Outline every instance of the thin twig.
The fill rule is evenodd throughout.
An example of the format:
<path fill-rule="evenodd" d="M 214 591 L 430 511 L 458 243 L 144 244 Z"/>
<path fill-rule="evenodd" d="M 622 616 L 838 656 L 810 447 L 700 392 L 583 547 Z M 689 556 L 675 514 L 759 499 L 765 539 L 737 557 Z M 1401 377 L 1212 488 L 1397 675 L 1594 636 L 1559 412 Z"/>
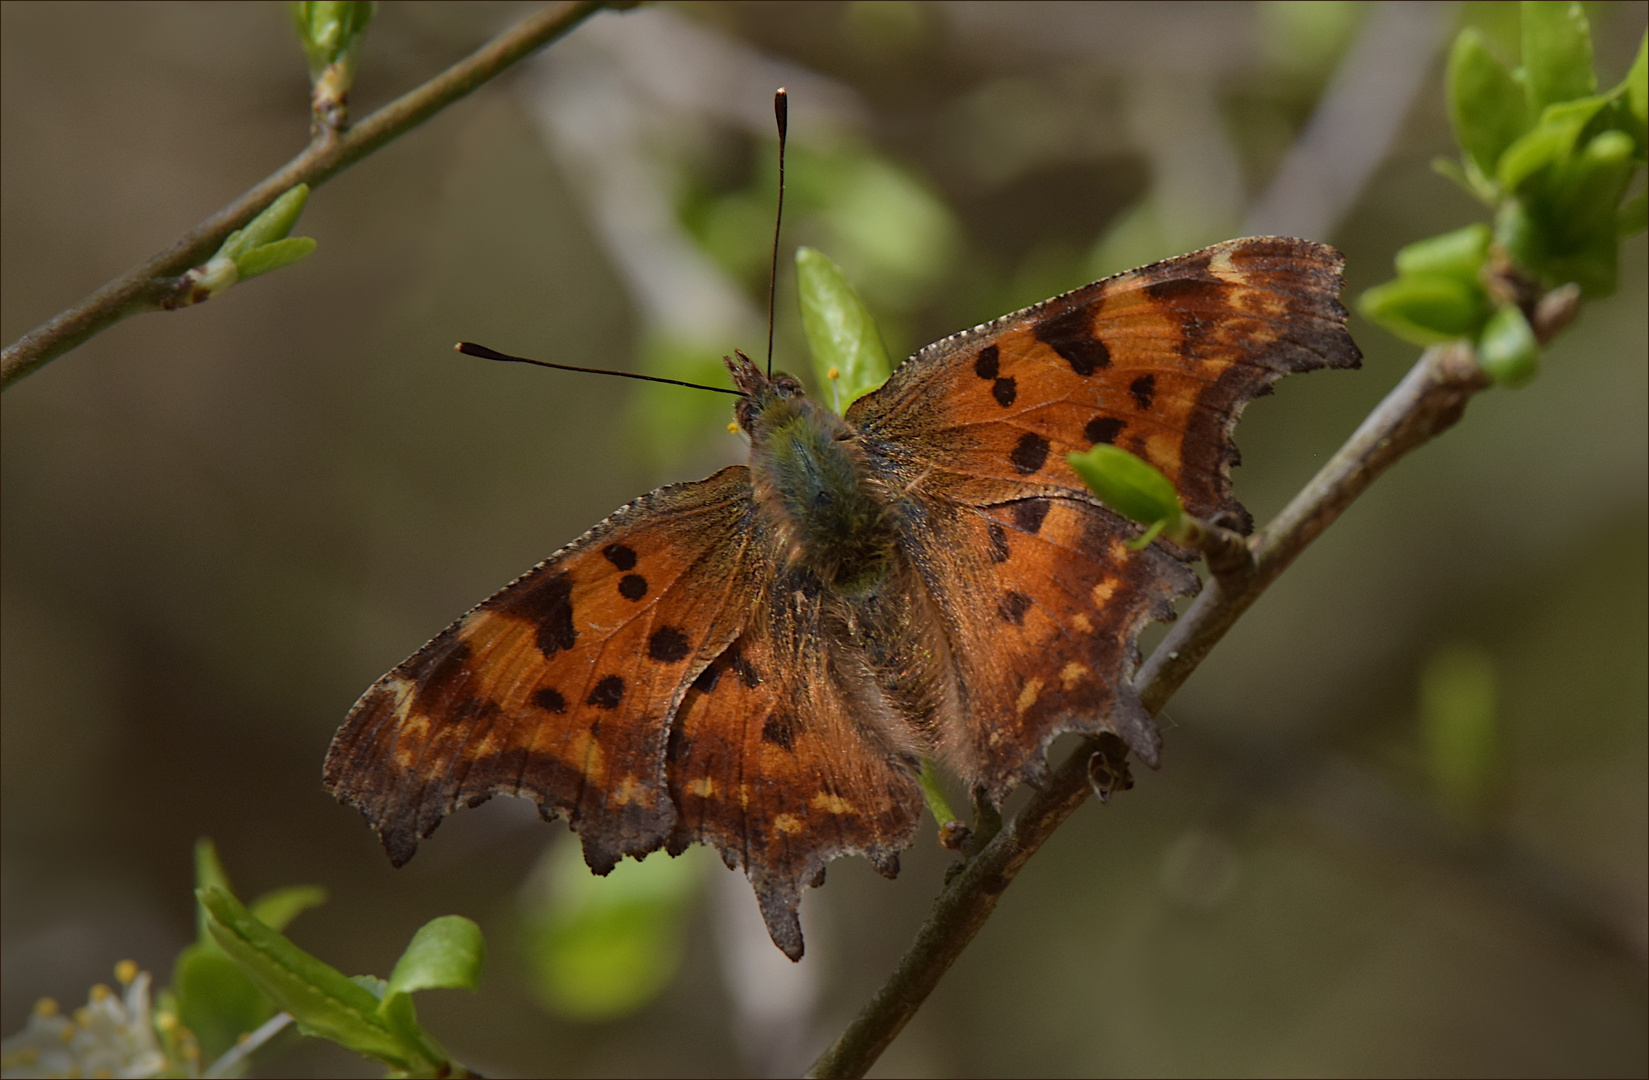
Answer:
<path fill-rule="evenodd" d="M 1134 682 L 1147 709 L 1155 715 L 1242 613 L 1315 537 L 1397 460 L 1456 422 L 1470 398 L 1488 385 L 1467 345 L 1427 349 L 1417 364 L 1278 517 L 1248 541 L 1254 557 L 1253 571 L 1232 578 L 1212 580 L 1139 671 Z M 993 911 L 999 897 L 1047 837 L 1090 795 L 1089 762 L 1097 746 L 1085 745 L 1059 766 L 1027 805 L 947 882 L 916 939 L 887 981 L 807 1074 L 814 1077 L 862 1077 L 912 1016 Z"/>
<path fill-rule="evenodd" d="M 0 354 L 0 390 L 5 388 L 122 319 L 139 312 L 160 310 L 178 287 L 177 276 L 207 259 L 231 232 L 247 223 L 280 195 L 301 182 L 314 187 L 418 125 L 498 75 L 540 47 L 560 37 L 600 9 L 634 6 L 613 0 L 571 0 L 534 13 L 442 73 L 373 113 L 342 134 L 324 127 L 300 154 L 161 252 L 23 336 Z"/>

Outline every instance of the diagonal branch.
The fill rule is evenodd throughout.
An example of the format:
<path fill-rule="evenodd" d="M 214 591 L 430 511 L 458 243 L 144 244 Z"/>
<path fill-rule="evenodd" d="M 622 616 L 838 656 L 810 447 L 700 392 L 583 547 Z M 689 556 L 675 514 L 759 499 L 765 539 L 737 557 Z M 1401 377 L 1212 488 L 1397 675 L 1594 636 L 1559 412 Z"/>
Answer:
<path fill-rule="evenodd" d="M 285 191 L 302 182 L 315 187 L 464 97 L 539 48 L 560 37 L 603 8 L 625 8 L 634 4 L 604 0 L 569 0 L 533 14 L 432 79 L 400 97 L 341 134 L 324 126 L 308 146 L 289 162 L 174 242 L 171 246 L 23 336 L 0 354 L 0 390 L 5 388 L 122 319 L 141 312 L 160 310 L 179 286 L 176 277 L 209 257 L 232 231 L 246 224 Z"/>
<path fill-rule="evenodd" d="M 1155 715 L 1240 616 L 1312 540 L 1398 459 L 1456 423 L 1470 398 L 1489 385 L 1468 345 L 1429 348 L 1409 373 L 1283 511 L 1248 542 L 1254 558 L 1251 570 L 1213 579 L 1138 671 L 1135 682 L 1146 708 Z M 1082 747 L 1055 770 L 1030 803 L 948 881 L 914 942 L 888 980 L 807 1074 L 816 1077 L 859 1077 L 865 1073 L 913 1015 L 993 911 L 999 897 L 1038 848 L 1091 793 L 1090 760 L 1111 750 L 1103 742 Z"/>

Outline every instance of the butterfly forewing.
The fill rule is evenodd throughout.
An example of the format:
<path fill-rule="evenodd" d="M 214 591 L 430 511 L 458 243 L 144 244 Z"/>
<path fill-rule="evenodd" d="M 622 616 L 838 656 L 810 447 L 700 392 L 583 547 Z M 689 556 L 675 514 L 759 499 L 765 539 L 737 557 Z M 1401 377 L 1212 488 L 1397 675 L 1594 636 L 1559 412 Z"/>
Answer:
<path fill-rule="evenodd" d="M 1342 260 L 1334 249 L 1305 241 L 1270 237 L 1236 240 L 1109 278 L 928 346 L 897 370 L 884 388 L 856 403 L 847 416 L 868 438 L 895 443 L 930 470 L 956 475 L 959 497 L 987 502 L 1006 493 L 1063 490 L 1087 495 L 1065 457 L 1099 443 L 1115 444 L 1151 462 L 1174 483 L 1190 512 L 1207 518 L 1223 512 L 1248 520 L 1231 493 L 1228 471 L 1238 458 L 1230 433 L 1243 406 L 1284 374 L 1322 367 L 1355 367 L 1360 355 L 1343 327 L 1346 313 L 1337 300 Z"/>
<path fill-rule="evenodd" d="M 705 481 L 663 488 L 629 505 L 473 610 L 366 691 L 333 741 L 324 770 L 327 790 L 362 810 L 399 866 L 449 811 L 500 794 L 530 796 L 548 815 L 564 815 L 581 835 L 590 866 L 604 873 L 624 854 L 641 855 L 661 847 L 676 818 L 664 781 L 669 717 L 694 677 L 738 635 L 750 615 L 750 600 L 737 585 L 750 579 L 752 507 L 746 468 L 734 466 Z"/>

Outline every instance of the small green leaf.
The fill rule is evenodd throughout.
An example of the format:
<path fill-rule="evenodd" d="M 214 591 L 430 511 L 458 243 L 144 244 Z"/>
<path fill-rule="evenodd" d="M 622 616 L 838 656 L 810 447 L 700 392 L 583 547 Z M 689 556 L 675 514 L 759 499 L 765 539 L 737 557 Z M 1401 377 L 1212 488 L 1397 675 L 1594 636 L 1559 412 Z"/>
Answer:
<path fill-rule="evenodd" d="M 1469 26 L 1458 35 L 1450 55 L 1447 78 L 1450 116 L 1458 142 L 1467 158 L 1483 176 L 1493 176 L 1501 153 L 1530 128 L 1531 116 L 1524 90 L 1501 61 L 1491 52 L 1483 35 Z"/>
<path fill-rule="evenodd" d="M 1067 459 L 1070 465 L 1107 506 L 1124 517 L 1149 525 L 1165 524 L 1170 530 L 1185 514 L 1174 486 L 1162 473 L 1142 459 L 1120 448 L 1102 442 L 1083 453 L 1071 453 Z"/>
<path fill-rule="evenodd" d="M 415 1049 L 418 1057 L 433 1063 L 444 1063 L 450 1059 L 446 1051 L 418 1022 L 414 1004 L 409 994 L 404 992 L 390 992 L 383 1000 L 379 1012 L 387 1027 L 404 1045 Z"/>
<path fill-rule="evenodd" d="M 245 226 L 231 234 L 219 248 L 215 257 L 224 257 L 237 260 L 255 248 L 275 242 L 287 236 L 301 214 L 310 192 L 308 185 L 300 183 L 284 192 Z"/>
<path fill-rule="evenodd" d="M 1420 724 L 1428 768 L 1437 796 L 1453 813 L 1470 821 L 1479 820 L 1486 809 L 1500 771 L 1500 741 L 1497 676 L 1493 659 L 1481 646 L 1458 644 L 1440 649 L 1427 664 L 1420 678 Z"/>
<path fill-rule="evenodd" d="M 302 259 L 315 250 L 317 243 L 314 239 L 306 237 L 290 237 L 255 248 L 235 261 L 238 277 L 242 281 L 279 268 Z"/>
<path fill-rule="evenodd" d="M 1608 130 L 1595 135 L 1564 169 L 1551 198 L 1551 213 L 1557 234 L 1554 245 L 1560 250 L 1582 244 L 1601 233 L 1613 235 L 1615 218 L 1622 198 L 1637 167 L 1633 159 L 1635 147 L 1630 135 L 1618 130 Z"/>
<path fill-rule="evenodd" d="M 672 859 L 656 856 L 643 862 L 623 861 L 606 878 L 595 878 L 584 864 L 577 844 L 552 845 L 535 871 L 523 899 L 523 942 L 531 965 L 535 994 L 546 1009 L 565 1018 L 588 1022 L 609 1020 L 633 1014 L 654 999 L 673 979 L 681 963 L 685 942 L 684 912 L 702 879 L 702 865 L 688 854 Z"/>
<path fill-rule="evenodd" d="M 1503 190 L 1510 192 L 1521 190 L 1550 167 L 1562 163 L 1573 153 L 1579 138 L 1585 128 L 1608 103 L 1608 99 L 1601 95 L 1550 105 L 1542 114 L 1534 128 L 1514 142 L 1502 155 L 1498 163 L 1497 178 Z"/>
<path fill-rule="evenodd" d="M 388 981 L 388 994 L 405 993 L 434 988 L 454 988 L 474 990 L 478 984 L 485 958 L 485 945 L 479 926 L 463 916 L 450 915 L 433 919 L 418 930 L 398 961 Z"/>
<path fill-rule="evenodd" d="M 1636 130 L 1632 133 L 1638 144 L 1640 161 L 1643 156 L 1644 145 L 1649 136 L 1649 31 L 1642 38 L 1632 66 L 1616 92 L 1621 95 L 1628 113 L 1632 117 Z"/>
<path fill-rule="evenodd" d="M 818 386 L 831 397 L 831 406 L 840 414 L 854 401 L 884 383 L 893 370 L 874 320 L 853 285 L 835 263 L 814 248 L 802 247 L 795 253 L 804 332 L 811 351 Z"/>
<path fill-rule="evenodd" d="M 409 1071 L 427 1071 L 430 1063 L 420 1060 L 385 1024 L 377 1014 L 379 999 L 341 973 L 307 953 L 256 919 L 231 895 L 216 887 L 196 890 L 213 939 L 280 1008 L 292 1014 L 301 1032 L 326 1039 Z"/>
<path fill-rule="evenodd" d="M 232 889 L 226 872 L 216 852 L 214 843 L 208 838 L 197 839 L 194 851 L 195 883 L 197 889 L 214 888 L 232 894 Z M 214 943 L 206 928 L 206 914 L 204 909 L 197 906 L 197 941 L 210 946 Z"/>
<path fill-rule="evenodd" d="M 1538 343 L 1522 311 L 1512 304 L 1500 308 L 1489 320 L 1478 342 L 1478 359 L 1480 367 L 1499 385 L 1513 389 L 1526 384 L 1538 373 L 1540 351 Z"/>
<path fill-rule="evenodd" d="M 359 0 L 298 0 L 290 5 L 295 27 L 309 63 L 312 78 L 317 77 L 325 67 L 341 59 L 348 59 L 351 51 L 358 51 L 360 42 L 375 13 L 376 3 Z"/>
<path fill-rule="evenodd" d="M 1364 316 L 1403 339 L 1415 344 L 1428 345 L 1473 336 L 1483 324 L 1490 310 L 1486 295 L 1476 282 L 1452 275 L 1414 273 L 1366 290 L 1358 300 L 1358 307 Z"/>
<path fill-rule="evenodd" d="M 274 1003 L 251 980 L 238 964 L 214 944 L 192 944 L 181 951 L 174 965 L 171 984 L 179 1020 L 197 1037 L 206 1060 L 213 1060 L 234 1046 L 239 1037 L 258 1028 L 277 1012 Z"/>
<path fill-rule="evenodd" d="M 1593 94 L 1596 88 L 1592 45 L 1588 22 L 1581 4 L 1572 0 L 1524 0 L 1522 7 L 1522 58 L 1531 106 L 1537 111 L 1557 102 L 1563 102 Z"/>
<path fill-rule="evenodd" d="M 1456 277 L 1473 284 L 1487 257 L 1492 232 L 1486 224 L 1475 223 L 1459 229 L 1412 243 L 1399 250 L 1395 258 L 1395 265 L 1400 275 L 1424 275 L 1429 274 Z"/>
<path fill-rule="evenodd" d="M 282 931 L 299 913 L 321 905 L 327 901 L 327 890 L 316 886 L 289 886 L 263 895 L 252 904 L 250 911 L 251 915 L 275 931 Z"/>

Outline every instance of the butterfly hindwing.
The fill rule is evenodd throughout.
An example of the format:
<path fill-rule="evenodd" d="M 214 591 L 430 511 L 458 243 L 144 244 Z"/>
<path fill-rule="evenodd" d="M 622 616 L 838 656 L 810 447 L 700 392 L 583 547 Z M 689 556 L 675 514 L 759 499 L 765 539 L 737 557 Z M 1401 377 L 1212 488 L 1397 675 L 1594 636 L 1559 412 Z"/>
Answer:
<path fill-rule="evenodd" d="M 502 793 L 532 798 L 546 815 L 563 815 L 580 834 L 590 866 L 603 874 L 624 854 L 641 855 L 660 847 L 676 820 L 664 778 L 669 717 L 694 678 L 742 629 L 751 608 L 747 582 L 752 510 L 747 469 L 733 466 L 702 482 L 669 486 L 633 502 L 474 609 L 365 692 L 332 743 L 324 773 L 327 790 L 360 809 L 400 866 L 449 811 Z"/>
<path fill-rule="evenodd" d="M 794 960 L 803 954 L 797 911 L 802 886 L 821 879 L 827 862 L 845 853 L 865 854 L 885 874 L 897 873 L 897 852 L 908 845 L 917 828 L 922 800 L 915 778 L 916 750 L 872 695 L 866 696 L 863 672 L 841 669 L 849 657 L 838 648 L 840 636 L 820 631 L 829 626 L 828 600 L 805 573 L 780 575 L 765 591 L 765 608 L 749 629 L 695 680 L 675 718 L 669 754 L 669 782 L 678 814 L 669 849 L 676 852 L 695 842 L 717 846 L 730 866 L 743 866 L 756 890 L 772 939 Z"/>

